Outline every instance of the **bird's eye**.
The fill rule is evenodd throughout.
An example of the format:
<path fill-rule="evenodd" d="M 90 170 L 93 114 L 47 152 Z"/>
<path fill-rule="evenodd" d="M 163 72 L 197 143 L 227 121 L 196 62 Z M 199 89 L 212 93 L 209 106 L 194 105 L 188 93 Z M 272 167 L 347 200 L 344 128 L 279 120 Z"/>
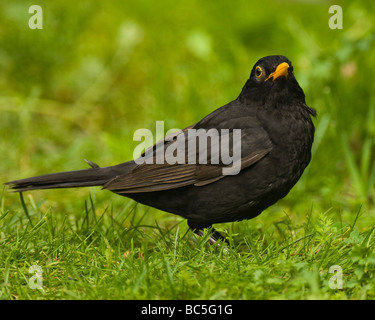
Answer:
<path fill-rule="evenodd" d="M 255 74 L 258 79 L 261 78 L 262 74 L 263 76 L 263 71 L 261 67 L 259 66 L 257 66 L 255 70 Z"/>

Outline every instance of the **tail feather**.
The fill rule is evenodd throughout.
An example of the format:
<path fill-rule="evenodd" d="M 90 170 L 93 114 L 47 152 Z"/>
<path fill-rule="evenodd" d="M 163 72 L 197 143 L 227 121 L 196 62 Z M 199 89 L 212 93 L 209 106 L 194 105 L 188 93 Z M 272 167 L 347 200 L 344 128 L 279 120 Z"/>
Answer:
<path fill-rule="evenodd" d="M 44 189 L 66 188 L 100 186 L 104 185 L 105 183 L 119 175 L 124 174 L 130 169 L 130 166 L 125 166 L 127 164 L 117 165 L 117 166 L 101 168 L 97 166 L 93 166 L 89 169 L 80 170 L 64 172 L 48 174 L 24 179 L 16 180 L 5 183 L 6 185 L 10 185 L 14 192 L 19 192 L 31 190 Z"/>

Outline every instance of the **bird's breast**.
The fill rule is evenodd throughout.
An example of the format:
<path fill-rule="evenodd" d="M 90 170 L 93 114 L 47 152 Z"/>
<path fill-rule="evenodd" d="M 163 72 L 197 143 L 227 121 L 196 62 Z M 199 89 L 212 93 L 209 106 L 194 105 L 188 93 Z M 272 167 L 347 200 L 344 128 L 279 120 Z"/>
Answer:
<path fill-rule="evenodd" d="M 288 112 L 276 111 L 267 113 L 269 115 L 262 115 L 267 117 L 267 121 L 263 122 L 272 143 L 272 150 L 268 157 L 270 162 L 271 170 L 277 177 L 289 177 L 290 180 L 297 181 L 310 161 L 311 157 L 311 149 L 313 141 L 314 127 L 309 114 L 303 110 L 297 107 L 296 109 Z"/>

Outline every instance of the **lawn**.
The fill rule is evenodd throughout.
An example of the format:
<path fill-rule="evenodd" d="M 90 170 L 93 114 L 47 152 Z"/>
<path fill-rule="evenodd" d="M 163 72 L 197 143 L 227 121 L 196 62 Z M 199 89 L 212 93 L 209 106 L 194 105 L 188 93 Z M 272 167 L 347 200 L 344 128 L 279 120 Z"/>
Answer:
<path fill-rule="evenodd" d="M 343 29 L 329 29 L 329 1 L 178 1 L 165 0 L 157 2 L 138 0 L 97 2 L 68 0 L 40 3 L 43 10 L 43 29 L 29 29 L 29 7 L 35 3 L 24 0 L 0 3 L 0 182 L 47 173 L 87 168 L 84 158 L 106 167 L 131 159 L 138 141 L 133 141 L 133 133 L 141 127 L 155 132 L 155 121 L 164 121 L 166 131 L 172 128 L 183 128 L 237 97 L 255 62 L 264 55 L 285 54 L 293 63 L 296 77 L 305 93 L 307 104 L 318 111 L 312 161 L 300 180 L 287 197 L 251 220 L 214 226 L 227 236 L 229 244 L 208 245 L 209 231 L 202 237 L 195 236 L 182 218 L 138 204 L 133 201 L 96 188 L 10 193 L 6 187 L 0 189 L 0 299 L 299 299 L 375 299 L 375 293 L 375 80 L 375 5 L 370 1 L 339 1 L 343 11 Z"/>

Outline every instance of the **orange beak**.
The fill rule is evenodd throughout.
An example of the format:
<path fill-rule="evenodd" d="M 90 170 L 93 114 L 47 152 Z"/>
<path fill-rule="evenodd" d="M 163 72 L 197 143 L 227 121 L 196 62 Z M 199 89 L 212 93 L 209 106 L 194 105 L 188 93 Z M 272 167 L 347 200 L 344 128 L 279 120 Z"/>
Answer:
<path fill-rule="evenodd" d="M 289 63 L 284 62 L 280 64 L 279 64 L 274 72 L 273 72 L 264 80 L 266 81 L 270 79 L 271 78 L 273 78 L 273 81 L 277 78 L 281 76 L 284 76 L 286 79 L 288 76 Z"/>

